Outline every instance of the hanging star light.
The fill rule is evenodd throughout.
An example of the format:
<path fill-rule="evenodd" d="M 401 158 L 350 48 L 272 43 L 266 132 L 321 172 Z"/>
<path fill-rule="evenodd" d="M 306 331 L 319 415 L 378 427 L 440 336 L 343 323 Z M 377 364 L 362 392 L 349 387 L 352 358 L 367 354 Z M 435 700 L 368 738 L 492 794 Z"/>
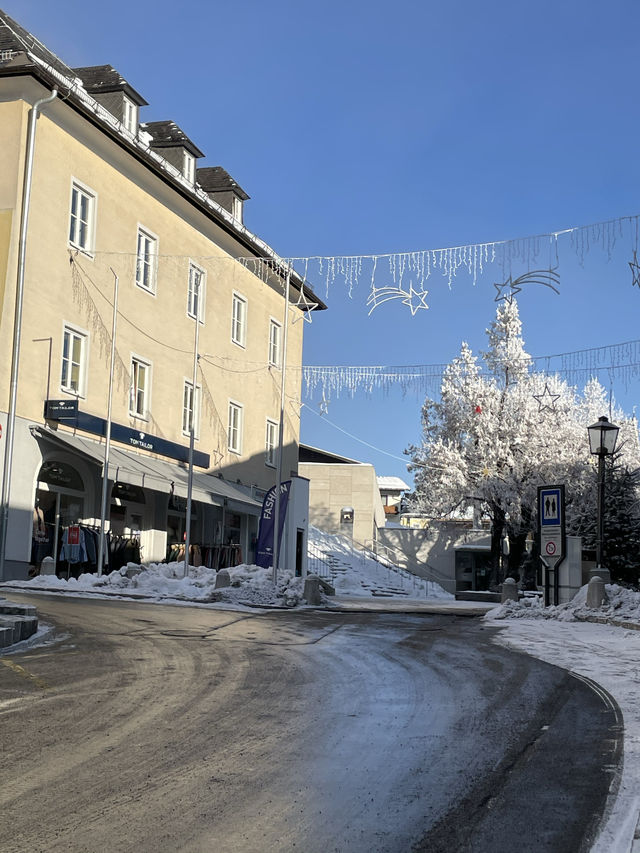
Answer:
<path fill-rule="evenodd" d="M 640 288 L 640 264 L 638 263 L 637 252 L 638 251 L 634 250 L 633 255 L 633 261 L 629 262 L 629 264 L 632 274 L 632 286 L 636 285 Z"/>
<path fill-rule="evenodd" d="M 366 304 L 370 306 L 369 315 L 380 305 L 394 299 L 401 299 L 403 304 L 408 305 L 411 311 L 413 317 L 419 309 L 428 309 L 429 307 L 425 300 L 429 291 L 422 289 L 417 291 L 414 287 L 411 281 L 409 292 L 400 287 L 392 287 L 388 286 L 380 288 L 374 287 L 370 293 Z"/>
<path fill-rule="evenodd" d="M 511 304 L 515 295 L 521 291 L 521 288 L 516 285 L 512 280 L 510 275 L 506 282 L 502 283 L 503 284 L 494 283 L 497 293 L 494 299 L 495 302 L 505 301 L 509 304 Z M 508 293 L 502 293 L 504 289 L 508 289 Z"/>
<path fill-rule="evenodd" d="M 539 413 L 545 410 L 556 412 L 555 405 L 556 400 L 560 397 L 560 394 L 552 394 L 546 382 L 543 393 L 538 395 L 534 394 L 533 397 L 539 402 Z"/>
<path fill-rule="evenodd" d="M 213 458 L 213 462 L 211 466 L 213 468 L 217 467 L 217 465 L 223 461 L 224 455 L 220 450 L 216 448 L 211 451 Z"/>
<path fill-rule="evenodd" d="M 327 415 L 329 410 L 329 400 L 326 399 L 324 388 L 322 394 L 322 399 L 319 404 L 319 413 L 322 417 L 322 415 Z"/>
<path fill-rule="evenodd" d="M 302 286 L 299 291 L 298 298 L 293 305 L 301 310 L 301 315 L 293 318 L 292 324 L 295 324 L 298 320 L 303 319 L 305 322 L 312 323 L 311 312 L 318 307 L 318 303 L 309 300 L 304 292 L 304 288 Z"/>
<path fill-rule="evenodd" d="M 536 270 L 525 273 L 514 280 L 511 276 L 502 284 L 494 283 L 497 292 L 494 302 L 505 301 L 511 303 L 515 295 L 522 291 L 522 286 L 528 284 L 540 284 L 551 289 L 558 295 L 559 291 L 555 285 L 558 285 L 560 278 L 556 268 L 546 270 Z M 501 292 L 506 289 L 510 291 L 505 294 Z"/>

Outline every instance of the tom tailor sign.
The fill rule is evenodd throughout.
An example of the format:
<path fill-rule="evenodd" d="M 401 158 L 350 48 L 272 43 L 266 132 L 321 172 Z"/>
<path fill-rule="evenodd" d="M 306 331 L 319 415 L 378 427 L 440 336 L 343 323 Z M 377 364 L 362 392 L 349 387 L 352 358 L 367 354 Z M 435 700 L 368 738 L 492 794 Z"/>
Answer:
<path fill-rule="evenodd" d="M 184 462 L 188 462 L 189 447 L 116 423 L 111 424 L 111 439 L 135 449 L 141 449 Z M 106 435 L 106 420 L 77 410 L 77 401 L 47 401 L 45 411 L 46 417 L 51 420 L 59 420 L 70 426 L 74 426 L 82 431 L 102 436 Z M 194 450 L 193 457 L 193 462 L 195 466 L 208 469 L 210 460 L 209 454 Z M 60 406 L 61 402 L 67 405 Z"/>

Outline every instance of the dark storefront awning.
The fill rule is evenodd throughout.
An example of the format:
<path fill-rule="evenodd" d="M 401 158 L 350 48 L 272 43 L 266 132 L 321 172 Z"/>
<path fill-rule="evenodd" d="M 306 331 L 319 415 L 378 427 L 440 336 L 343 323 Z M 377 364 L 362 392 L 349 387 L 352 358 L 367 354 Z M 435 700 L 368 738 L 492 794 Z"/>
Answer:
<path fill-rule="evenodd" d="M 118 448 L 113 442 L 110 447 L 108 479 L 168 494 L 172 492 L 178 497 L 187 497 L 188 483 L 188 468 L 184 466 Z M 192 500 L 220 506 L 226 501 L 228 505 L 240 512 L 258 515 L 262 505 L 235 486 L 215 476 L 203 473 L 193 472 Z M 30 429 L 36 440 L 44 440 L 101 466 L 104 461 L 104 444 L 79 435 L 34 425 Z"/>

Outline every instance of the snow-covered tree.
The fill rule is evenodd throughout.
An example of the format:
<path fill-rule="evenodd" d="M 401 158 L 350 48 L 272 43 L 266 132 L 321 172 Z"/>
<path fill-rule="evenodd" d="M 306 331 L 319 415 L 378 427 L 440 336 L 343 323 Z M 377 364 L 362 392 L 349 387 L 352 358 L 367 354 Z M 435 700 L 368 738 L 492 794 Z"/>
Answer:
<path fill-rule="evenodd" d="M 460 353 L 445 370 L 439 401 L 427 399 L 422 408 L 423 441 L 408 449 L 415 480 L 412 506 L 430 518 L 451 518 L 474 504 L 480 505 L 491 520 L 495 570 L 494 581 L 498 581 L 498 556 L 503 533 L 507 533 L 511 543 L 510 566 L 517 570 L 523 556 L 525 534 L 535 526 L 537 487 L 544 484 L 566 483 L 568 532 L 579 531 L 585 536 L 595 525 L 596 461 L 589 453 L 586 427 L 610 408 L 605 391 L 596 379 L 590 382 L 581 396 L 560 377 L 533 372 L 533 362 L 525 349 L 516 300 L 500 302 L 495 319 L 488 330 L 489 349 L 482 354 L 484 370 L 465 342 Z M 637 424 L 618 410 L 612 413 L 621 429 L 617 468 L 625 473 L 625 506 L 632 507 L 634 493 L 627 476 L 640 467 Z"/>

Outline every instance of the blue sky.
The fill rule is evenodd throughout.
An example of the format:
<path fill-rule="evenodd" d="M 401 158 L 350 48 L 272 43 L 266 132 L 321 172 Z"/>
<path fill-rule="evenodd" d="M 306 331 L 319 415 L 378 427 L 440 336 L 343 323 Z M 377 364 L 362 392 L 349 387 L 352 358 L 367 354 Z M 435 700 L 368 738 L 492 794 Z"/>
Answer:
<path fill-rule="evenodd" d="M 635 0 L 514 2 L 510 0 L 476 0 L 297 3 L 281 1 L 232 3 L 137 1 L 125 7 L 60 0 L 2 0 L 2 7 L 72 66 L 112 63 L 148 101 L 141 120 L 174 119 L 207 155 L 200 165 L 223 165 L 252 197 L 245 205 L 245 223 L 284 257 L 385 254 L 507 240 L 640 214 L 640 113 L 638 105 L 640 6 Z M 367 313 L 368 280 L 361 280 L 350 296 L 339 279 L 329 288 L 309 277 L 329 307 L 305 327 L 305 364 L 405 365 L 449 362 L 465 339 L 476 352 L 486 345 L 485 329 L 495 316 L 495 283 L 504 271 L 494 266 L 474 284 L 460 273 L 450 286 L 439 273 L 427 282 L 429 309 L 412 312 L 398 298 Z M 596 247 L 579 259 L 569 237 L 559 238 L 560 295 L 540 286 L 529 287 L 518 298 L 527 349 L 536 356 L 639 339 L 640 288 L 633 287 L 629 268 L 635 241 L 623 231 L 610 258 Z M 419 438 L 421 394 L 391 392 L 340 396 L 321 416 L 317 398 L 302 408 L 302 441 L 375 464 L 378 473 L 406 476 L 403 449 Z M 640 382 L 614 380 L 613 393 L 628 411 L 639 401 Z M 526 265 L 515 261 L 506 273 L 526 273 Z"/>

